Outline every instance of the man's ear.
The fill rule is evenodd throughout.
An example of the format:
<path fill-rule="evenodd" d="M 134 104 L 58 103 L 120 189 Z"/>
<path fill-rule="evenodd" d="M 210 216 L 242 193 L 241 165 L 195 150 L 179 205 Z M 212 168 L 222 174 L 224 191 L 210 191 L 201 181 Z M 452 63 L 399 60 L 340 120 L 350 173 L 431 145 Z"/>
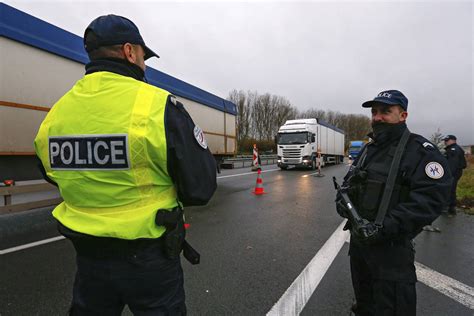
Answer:
<path fill-rule="evenodd" d="M 408 116 L 408 112 L 404 111 L 400 114 L 400 120 L 402 121 L 406 121 Z"/>
<path fill-rule="evenodd" d="M 132 44 L 128 43 L 125 43 L 122 47 L 122 52 L 123 52 L 125 57 L 130 63 L 135 64 L 136 60 L 136 53 L 134 48 Z"/>
<path fill-rule="evenodd" d="M 401 106 L 398 106 L 398 108 L 400 112 L 400 121 L 404 122 L 404 120 L 405 122 L 408 116 L 408 112 L 404 110 Z"/>

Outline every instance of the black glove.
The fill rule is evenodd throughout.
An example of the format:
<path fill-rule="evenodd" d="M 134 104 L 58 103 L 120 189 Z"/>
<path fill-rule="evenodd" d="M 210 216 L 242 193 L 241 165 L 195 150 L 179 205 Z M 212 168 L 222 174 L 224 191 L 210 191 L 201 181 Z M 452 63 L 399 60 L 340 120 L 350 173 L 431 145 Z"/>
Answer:
<path fill-rule="evenodd" d="M 370 222 L 366 224 L 362 226 L 361 226 L 355 234 L 356 234 L 358 239 L 368 244 L 372 244 L 376 243 L 382 239 L 382 226 L 376 224 L 372 222 Z"/>
<path fill-rule="evenodd" d="M 342 202 L 342 198 L 339 192 L 338 192 L 336 196 L 336 201 L 335 199 L 336 206 L 336 210 L 339 215 L 344 218 L 348 218 L 347 214 L 346 216 L 348 210 L 347 209 L 346 205 Z"/>

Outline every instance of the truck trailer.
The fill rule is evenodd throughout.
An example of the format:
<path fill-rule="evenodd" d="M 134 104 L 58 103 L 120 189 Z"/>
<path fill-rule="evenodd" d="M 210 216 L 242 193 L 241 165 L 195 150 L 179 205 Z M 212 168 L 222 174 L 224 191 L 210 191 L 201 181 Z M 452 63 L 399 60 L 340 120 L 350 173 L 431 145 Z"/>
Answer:
<path fill-rule="evenodd" d="M 38 170 L 34 149 L 33 140 L 42 121 L 55 102 L 73 86 L 76 81 L 82 78 L 85 72 L 84 66 L 89 60 L 83 46 L 83 38 L 3 3 L 0 3 L 0 64 L 1 74 L 0 97 L 0 182 L 6 179 L 23 180 L 39 179 L 41 175 Z M 236 107 L 233 103 L 148 66 L 145 73 L 149 83 L 172 93 L 182 102 L 194 121 L 204 131 L 209 148 L 218 160 L 226 156 L 234 155 L 236 151 Z"/>
<path fill-rule="evenodd" d="M 315 118 L 309 119 L 288 120 L 279 129 L 276 141 L 277 145 L 278 165 L 283 171 L 290 167 L 302 167 L 315 169 L 317 165 L 317 159 L 319 155 L 322 168 L 326 164 L 338 164 L 342 162 L 344 157 L 344 131 L 322 120 Z"/>

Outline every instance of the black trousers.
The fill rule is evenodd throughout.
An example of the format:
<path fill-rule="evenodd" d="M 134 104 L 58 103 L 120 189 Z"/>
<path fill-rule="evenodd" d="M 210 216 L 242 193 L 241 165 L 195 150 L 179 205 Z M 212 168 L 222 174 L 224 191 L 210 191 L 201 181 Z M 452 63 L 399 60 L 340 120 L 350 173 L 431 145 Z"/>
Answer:
<path fill-rule="evenodd" d="M 454 176 L 453 174 L 453 181 L 450 192 L 449 203 L 449 212 L 454 212 L 455 214 L 456 201 L 457 197 L 456 196 L 456 191 L 458 182 L 462 175 L 462 169 L 459 173 L 458 171 Z"/>
<path fill-rule="evenodd" d="M 352 282 L 357 303 L 354 311 L 356 315 L 361 316 L 375 315 L 394 316 L 407 316 L 416 315 L 416 278 L 414 264 L 414 255 L 413 248 L 405 242 L 398 244 L 389 243 L 384 245 L 372 246 L 354 246 L 351 241 L 350 254 L 350 258 Z"/>
<path fill-rule="evenodd" d="M 124 241 L 123 243 L 119 242 L 110 247 L 107 243 L 100 245 L 103 249 L 89 243 L 85 245 L 75 243 L 77 254 L 77 270 L 73 290 L 73 298 L 69 315 L 121 315 L 126 304 L 134 315 L 140 316 L 155 315 L 186 315 L 185 296 L 183 282 L 183 274 L 180 259 L 170 260 L 163 254 L 161 242 L 136 243 Z"/>

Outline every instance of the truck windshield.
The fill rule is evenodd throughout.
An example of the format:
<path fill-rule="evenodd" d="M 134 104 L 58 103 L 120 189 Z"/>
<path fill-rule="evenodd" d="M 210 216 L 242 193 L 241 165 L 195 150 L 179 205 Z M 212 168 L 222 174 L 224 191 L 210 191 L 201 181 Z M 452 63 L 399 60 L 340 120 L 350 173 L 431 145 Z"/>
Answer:
<path fill-rule="evenodd" d="M 361 149 L 361 146 L 354 146 L 352 147 L 351 148 L 350 146 L 349 151 L 353 152 L 362 150 Z"/>
<path fill-rule="evenodd" d="M 278 136 L 278 144 L 303 144 L 307 143 L 308 139 L 307 133 L 306 132 L 302 132 L 300 133 L 279 133 Z"/>

